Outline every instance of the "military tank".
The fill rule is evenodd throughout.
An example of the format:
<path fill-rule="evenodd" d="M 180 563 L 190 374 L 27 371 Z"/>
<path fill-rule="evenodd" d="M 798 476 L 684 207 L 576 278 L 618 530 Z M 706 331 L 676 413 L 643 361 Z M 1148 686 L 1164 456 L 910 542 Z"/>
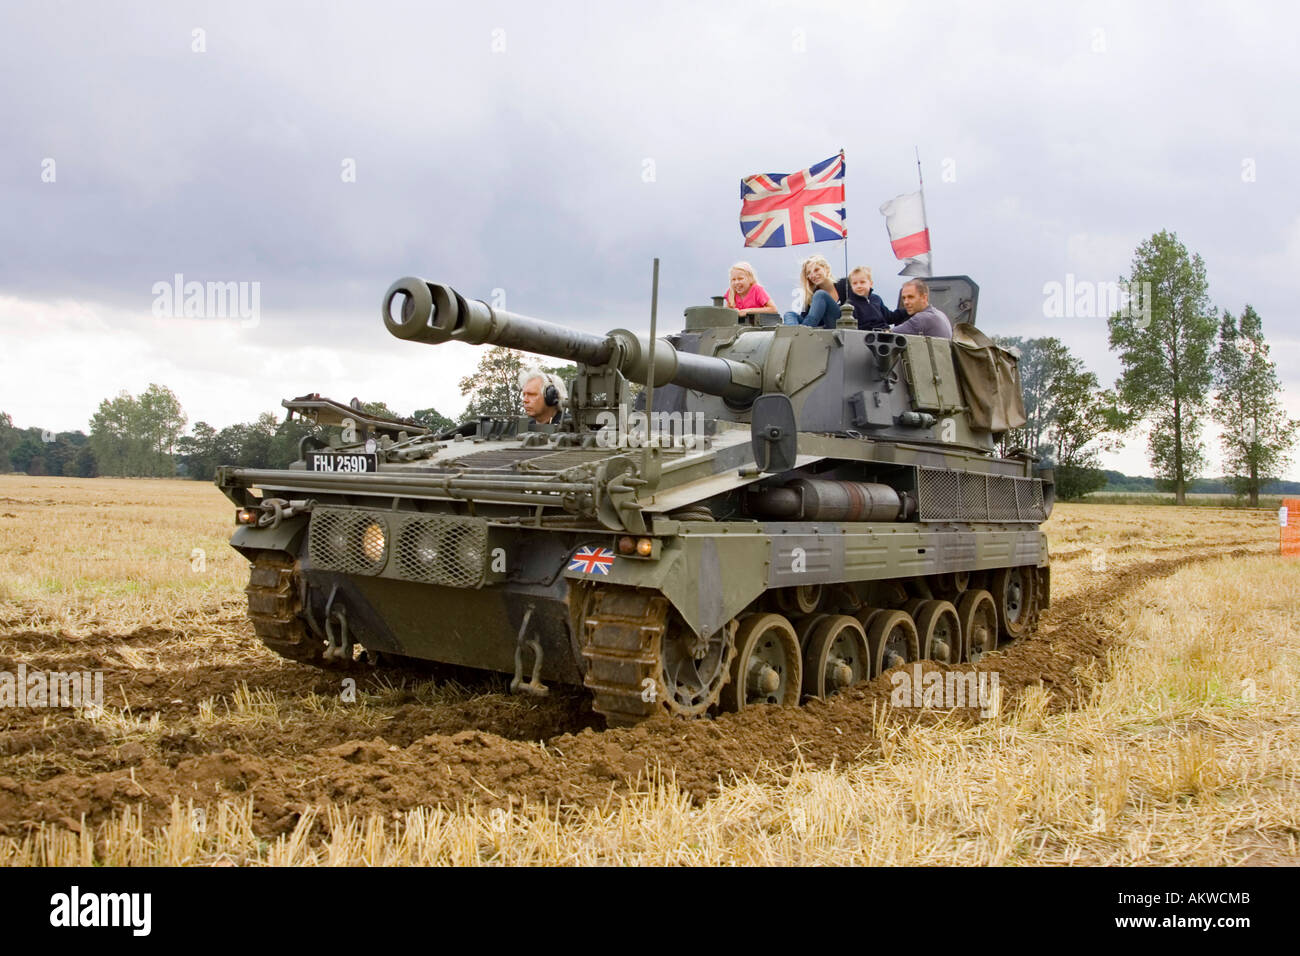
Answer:
<path fill-rule="evenodd" d="M 1052 511 L 1053 482 L 1026 451 L 999 458 L 995 440 L 1025 420 L 1016 357 L 996 347 L 974 326 L 979 287 L 967 276 L 931 279 L 931 301 L 954 319 L 954 340 L 858 330 L 847 305 L 835 330 L 766 324 L 776 316 L 741 315 L 721 302 L 686 309 L 683 329 L 660 338 L 641 332 L 618 328 L 601 335 L 505 311 L 420 278 L 400 278 L 383 296 L 383 320 L 390 334 L 410 343 L 498 345 L 577 363 L 567 403 L 553 423 L 484 419 L 443 434 L 312 396 L 283 403 L 293 412 L 340 428 L 328 443 L 304 441 L 300 460 L 285 470 L 220 467 L 215 482 L 237 507 L 232 546 L 250 560 L 249 614 L 258 638 L 282 656 L 326 668 L 410 657 L 510 674 L 512 692 L 544 695 L 555 685 L 585 687 L 609 725 L 630 725 L 661 712 L 687 717 L 830 696 L 912 660 L 975 661 L 1033 629 L 1050 595 L 1049 552 L 1041 525 Z"/>

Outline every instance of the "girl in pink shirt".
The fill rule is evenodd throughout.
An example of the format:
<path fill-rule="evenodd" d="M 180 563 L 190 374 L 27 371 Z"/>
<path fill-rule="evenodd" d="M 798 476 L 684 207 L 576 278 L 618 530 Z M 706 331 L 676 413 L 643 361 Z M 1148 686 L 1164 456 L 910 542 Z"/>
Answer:
<path fill-rule="evenodd" d="M 747 262 L 741 261 L 731 267 L 729 277 L 729 287 L 725 296 L 726 305 L 742 313 L 751 312 L 765 312 L 774 313 L 778 311 L 768 294 L 758 282 L 753 267 Z"/>

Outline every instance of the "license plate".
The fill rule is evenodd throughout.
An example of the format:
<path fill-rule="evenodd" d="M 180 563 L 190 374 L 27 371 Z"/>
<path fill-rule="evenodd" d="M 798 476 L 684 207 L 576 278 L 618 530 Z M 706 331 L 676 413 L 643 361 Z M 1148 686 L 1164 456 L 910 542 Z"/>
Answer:
<path fill-rule="evenodd" d="M 371 473 L 377 472 L 377 455 L 372 453 L 342 454 L 336 453 L 308 452 L 308 470 L 315 472 L 324 472 L 344 474 Z"/>

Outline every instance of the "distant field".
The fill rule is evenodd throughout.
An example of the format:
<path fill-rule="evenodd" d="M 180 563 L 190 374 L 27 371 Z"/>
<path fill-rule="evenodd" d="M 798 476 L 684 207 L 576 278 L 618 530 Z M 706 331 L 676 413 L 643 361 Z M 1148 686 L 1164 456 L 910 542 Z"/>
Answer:
<path fill-rule="evenodd" d="M 796 710 L 764 708 L 692 722 L 657 719 L 635 729 L 604 731 L 581 693 L 557 692 L 542 700 L 510 696 L 495 676 L 464 685 L 416 671 L 371 671 L 348 699 L 339 676 L 283 661 L 258 644 L 245 617 L 246 562 L 225 544 L 233 525 L 231 505 L 207 482 L 0 477 L 0 669 L 99 670 L 105 675 L 103 712 L 0 707 L 0 863 L 23 865 L 514 864 L 680 864 L 1195 865 L 1300 864 L 1300 559 L 1278 558 L 1275 513 L 1218 507 L 1142 508 L 1103 503 L 1058 506 L 1045 528 L 1051 544 L 1053 603 L 1037 632 L 973 665 L 1000 674 L 1004 706 L 988 720 L 971 711 L 891 708 L 891 675 Z"/>
<path fill-rule="evenodd" d="M 1083 504 L 1148 505 L 1152 504 L 1175 505 L 1174 493 L 1161 492 L 1093 492 L 1086 496 Z M 1234 507 L 1245 508 L 1247 499 L 1224 493 L 1188 493 L 1186 497 L 1186 505 L 1192 506 Z M 1258 508 L 1276 511 L 1284 499 L 1299 496 L 1277 495 L 1260 495 Z"/>

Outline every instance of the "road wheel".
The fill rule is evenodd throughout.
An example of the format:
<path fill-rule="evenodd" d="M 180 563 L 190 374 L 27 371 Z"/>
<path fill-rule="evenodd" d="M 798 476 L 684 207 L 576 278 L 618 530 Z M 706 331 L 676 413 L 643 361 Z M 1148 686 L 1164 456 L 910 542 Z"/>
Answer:
<path fill-rule="evenodd" d="M 754 613 L 741 618 L 735 639 L 736 653 L 732 662 L 730 682 L 723 688 L 720 700 L 721 707 L 728 711 L 739 711 L 751 706 L 767 703 L 793 707 L 798 704 L 802 680 L 801 659 L 796 632 L 788 620 L 782 615 L 770 613 Z"/>
<path fill-rule="evenodd" d="M 951 665 L 959 662 L 962 649 L 962 632 L 960 620 L 955 606 L 948 601 L 934 600 L 924 603 L 915 615 L 921 659 L 929 659 Z"/>
<path fill-rule="evenodd" d="M 799 646 L 801 650 L 807 647 L 812 634 L 817 625 L 832 615 L 825 613 L 815 613 L 791 620 L 792 625 L 795 629 Z"/>
<path fill-rule="evenodd" d="M 918 639 L 916 627 L 910 615 L 900 609 L 881 612 L 872 616 L 866 634 L 872 665 L 871 677 L 875 677 L 893 667 L 918 659 Z"/>
<path fill-rule="evenodd" d="M 999 569 L 992 574 L 991 591 L 997 612 L 999 634 L 1003 639 L 1012 640 L 1019 638 L 1030 631 L 1033 618 L 1034 590 L 1034 577 L 1032 568 L 1021 566 Z"/>
<path fill-rule="evenodd" d="M 963 657 L 970 662 L 975 662 L 996 649 L 998 632 L 998 617 L 995 603 L 990 593 L 981 589 L 964 592 L 957 605 L 958 617 L 961 623 Z"/>
<path fill-rule="evenodd" d="M 847 615 L 831 615 L 820 620 L 812 630 L 804 652 L 803 669 L 803 692 L 805 696 L 823 699 L 867 679 L 870 674 L 870 660 L 865 632 L 857 619 Z"/>

